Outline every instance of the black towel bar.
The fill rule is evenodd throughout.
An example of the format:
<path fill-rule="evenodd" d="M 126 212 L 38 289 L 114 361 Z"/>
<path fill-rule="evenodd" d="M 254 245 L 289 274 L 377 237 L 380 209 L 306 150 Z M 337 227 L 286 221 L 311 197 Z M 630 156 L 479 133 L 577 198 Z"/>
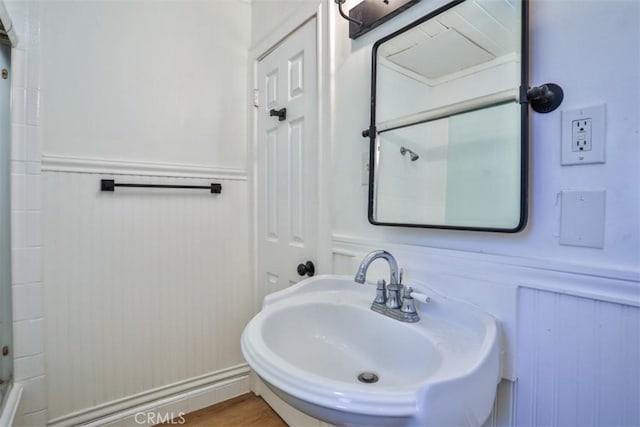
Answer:
<path fill-rule="evenodd" d="M 113 192 L 115 189 L 115 187 L 129 187 L 152 188 L 162 188 L 185 189 L 205 189 L 209 190 L 213 194 L 220 194 L 222 189 L 222 185 L 217 183 L 211 183 L 210 186 L 181 185 L 148 184 L 137 184 L 117 183 L 113 180 L 109 179 L 101 179 L 101 191 L 109 191 Z"/>

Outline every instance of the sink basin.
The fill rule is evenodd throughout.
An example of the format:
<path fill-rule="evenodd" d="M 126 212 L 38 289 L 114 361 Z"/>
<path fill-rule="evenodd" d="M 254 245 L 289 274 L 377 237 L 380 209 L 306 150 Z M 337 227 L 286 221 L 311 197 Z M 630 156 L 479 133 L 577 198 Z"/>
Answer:
<path fill-rule="evenodd" d="M 335 425 L 356 426 L 404 426 L 481 425 L 490 414 L 500 376 L 499 344 L 496 320 L 470 305 L 438 296 L 427 288 L 413 287 L 432 296 L 429 305 L 417 304 L 421 320 L 416 323 L 404 323 L 371 311 L 370 306 L 375 294 L 375 286 L 356 284 L 351 277 L 319 276 L 304 280 L 289 288 L 266 297 L 261 311 L 249 322 L 242 335 L 242 351 L 249 365 L 278 396 L 297 409 L 319 419 Z"/>

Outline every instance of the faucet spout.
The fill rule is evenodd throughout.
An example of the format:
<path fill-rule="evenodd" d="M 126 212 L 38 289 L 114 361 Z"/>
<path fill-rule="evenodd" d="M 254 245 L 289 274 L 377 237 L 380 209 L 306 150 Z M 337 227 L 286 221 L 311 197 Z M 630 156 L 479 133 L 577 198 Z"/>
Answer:
<path fill-rule="evenodd" d="M 388 262 L 390 270 L 390 285 L 398 284 L 398 265 L 393 255 L 386 251 L 382 250 L 376 250 L 365 256 L 359 267 L 355 276 L 354 281 L 361 284 L 365 282 L 366 274 L 369 267 L 372 262 L 379 258 L 383 258 Z"/>

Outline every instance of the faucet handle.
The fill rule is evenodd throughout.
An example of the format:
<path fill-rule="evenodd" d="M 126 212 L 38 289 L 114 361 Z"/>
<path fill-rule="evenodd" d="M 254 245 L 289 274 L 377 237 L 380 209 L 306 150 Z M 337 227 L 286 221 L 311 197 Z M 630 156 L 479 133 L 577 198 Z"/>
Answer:
<path fill-rule="evenodd" d="M 427 295 L 422 293 L 414 292 L 412 288 L 408 287 L 405 294 L 412 298 L 421 303 L 429 303 L 431 298 Z"/>
<path fill-rule="evenodd" d="M 403 290 L 402 301 L 401 312 L 409 314 L 415 314 L 416 312 L 413 300 L 411 294 L 413 290 L 411 287 L 405 287 Z"/>
<path fill-rule="evenodd" d="M 377 281 L 376 296 L 374 300 L 374 303 L 383 304 L 385 304 L 387 298 L 386 293 L 386 283 L 384 279 L 380 279 Z"/>
<path fill-rule="evenodd" d="M 397 283 L 402 284 L 404 271 L 403 272 L 403 268 L 400 268 L 399 273 L 399 282 Z"/>

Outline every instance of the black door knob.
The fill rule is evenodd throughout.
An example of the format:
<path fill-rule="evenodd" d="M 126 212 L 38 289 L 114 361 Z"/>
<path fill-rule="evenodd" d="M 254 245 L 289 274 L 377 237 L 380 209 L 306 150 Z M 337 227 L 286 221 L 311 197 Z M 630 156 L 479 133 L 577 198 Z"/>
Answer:
<path fill-rule="evenodd" d="M 271 109 L 269 113 L 270 113 L 270 116 L 277 116 L 279 121 L 283 121 L 286 120 L 286 108 L 282 108 L 278 110 L 274 109 Z"/>
<path fill-rule="evenodd" d="M 306 276 L 310 277 L 314 276 L 315 272 L 315 267 L 313 263 L 314 262 L 308 261 L 304 264 L 299 264 L 297 267 L 297 271 L 300 276 Z"/>

